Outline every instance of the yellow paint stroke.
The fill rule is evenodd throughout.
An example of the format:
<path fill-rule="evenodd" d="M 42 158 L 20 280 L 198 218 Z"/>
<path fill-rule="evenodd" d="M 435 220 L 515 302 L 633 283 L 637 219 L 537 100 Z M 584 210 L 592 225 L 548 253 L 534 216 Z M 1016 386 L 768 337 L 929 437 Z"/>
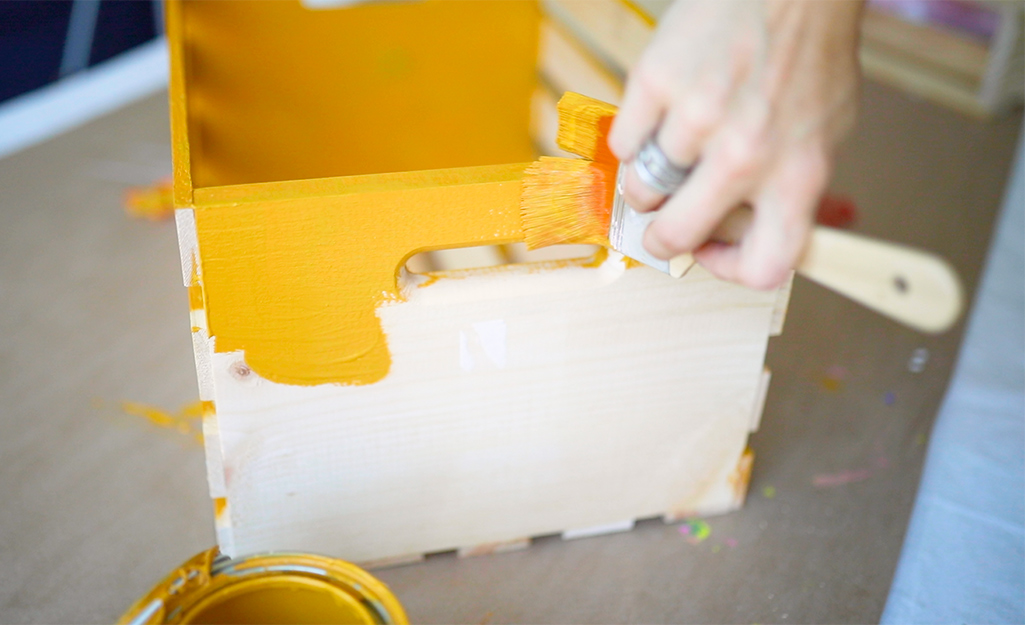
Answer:
<path fill-rule="evenodd" d="M 376 311 L 380 305 L 402 300 L 397 278 L 407 258 L 418 252 L 464 246 L 511 243 L 523 240 L 519 204 L 522 178 L 527 163 L 396 174 L 386 174 L 196 190 L 196 224 L 202 260 L 201 279 L 209 332 L 218 353 L 244 350 L 246 365 L 266 379 L 285 384 L 310 385 L 326 383 L 367 384 L 381 380 L 389 370 L 390 356 Z"/>
<path fill-rule="evenodd" d="M 224 515 L 227 510 L 227 499 L 222 497 L 220 498 L 214 498 L 213 501 L 215 520 L 221 522 L 225 521 Z"/>
<path fill-rule="evenodd" d="M 844 385 L 843 381 L 834 377 L 827 376 L 822 378 L 820 382 L 822 388 L 829 392 L 837 392 L 843 389 Z"/>
<path fill-rule="evenodd" d="M 201 419 L 205 416 L 206 404 L 210 404 L 212 409 L 213 402 L 204 402 L 198 401 L 187 404 L 174 413 L 167 411 L 155 406 L 136 402 L 124 401 L 121 404 L 122 409 L 126 414 L 143 418 L 160 428 L 173 430 L 181 434 L 192 437 L 199 442 L 203 442 Z"/>
<path fill-rule="evenodd" d="M 191 274 L 188 288 L 189 304 L 190 311 L 200 310 L 204 309 L 203 289 L 198 274 L 198 265 L 195 253 L 193 253 L 191 259 Z M 198 328 L 194 328 L 193 332 L 198 331 Z"/>

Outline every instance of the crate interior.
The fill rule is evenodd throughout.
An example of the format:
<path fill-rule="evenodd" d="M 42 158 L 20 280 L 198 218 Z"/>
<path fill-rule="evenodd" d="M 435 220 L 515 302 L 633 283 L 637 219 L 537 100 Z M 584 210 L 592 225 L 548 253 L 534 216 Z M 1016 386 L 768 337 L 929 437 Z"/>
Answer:
<path fill-rule="evenodd" d="M 360 3 L 313 10 L 297 1 L 233 2 L 199 0 L 181 3 L 181 37 L 192 181 L 195 188 L 239 184 L 530 161 L 536 156 L 529 131 L 530 97 L 536 85 L 537 44 L 540 15 L 536 2 L 526 0 L 436 0 Z"/>

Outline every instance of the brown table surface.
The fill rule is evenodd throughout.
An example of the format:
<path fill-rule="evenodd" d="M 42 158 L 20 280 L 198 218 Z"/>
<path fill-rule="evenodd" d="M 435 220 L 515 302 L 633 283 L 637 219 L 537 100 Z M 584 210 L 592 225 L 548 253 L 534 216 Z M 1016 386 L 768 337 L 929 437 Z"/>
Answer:
<path fill-rule="evenodd" d="M 146 402 L 172 412 L 197 399 L 185 290 L 181 280 L 174 224 L 128 219 L 120 208 L 124 186 L 147 183 L 170 173 L 166 95 L 160 94 L 0 162 L 0 398 L 0 623 L 109 622 L 178 564 L 214 543 L 212 508 L 207 494 L 202 448 L 194 438 L 124 413 L 122 401 Z M 653 519 L 626 533 L 566 542 L 556 537 L 540 538 L 526 551 L 460 560 L 452 552 L 429 556 L 425 562 L 376 572 L 400 597 L 415 623 L 588 622 L 872 622 L 882 612 L 916 489 L 929 432 L 956 356 L 962 328 L 938 337 L 916 334 L 798 277 L 784 334 L 770 342 L 768 362 L 774 374 L 760 430 L 750 441 L 757 455 L 748 503 L 742 511 L 708 520 L 712 534 L 699 544 L 690 544 L 675 527 Z M 953 262 L 973 293 L 1015 144 L 1020 115 L 984 123 L 868 83 L 856 135 L 844 148 L 832 189 L 853 198 L 860 210 L 856 230 L 939 251 Z M 928 350 L 929 360 L 920 374 L 908 370 L 909 359 L 918 347 Z M 838 476 L 855 482 L 816 487 L 815 477 Z"/>

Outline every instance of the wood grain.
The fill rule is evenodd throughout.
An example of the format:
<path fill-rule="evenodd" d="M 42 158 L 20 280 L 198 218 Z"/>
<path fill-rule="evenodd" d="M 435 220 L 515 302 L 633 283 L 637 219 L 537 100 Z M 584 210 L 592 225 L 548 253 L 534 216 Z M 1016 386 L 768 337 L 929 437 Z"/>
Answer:
<path fill-rule="evenodd" d="M 244 352 L 213 353 L 219 445 L 223 458 L 211 468 L 223 467 L 232 536 L 221 545 L 235 554 L 298 548 L 362 562 L 505 541 L 663 514 L 723 512 L 738 505 L 736 476 L 763 380 L 762 361 L 777 295 L 724 284 L 697 268 L 680 282 L 647 268 L 628 269 L 619 256 L 601 262 L 569 261 L 431 274 L 430 281 L 405 285 L 406 299 L 377 309 L 394 363 L 388 377 L 372 385 L 295 387 L 271 382 L 253 373 L 237 376 Z"/>

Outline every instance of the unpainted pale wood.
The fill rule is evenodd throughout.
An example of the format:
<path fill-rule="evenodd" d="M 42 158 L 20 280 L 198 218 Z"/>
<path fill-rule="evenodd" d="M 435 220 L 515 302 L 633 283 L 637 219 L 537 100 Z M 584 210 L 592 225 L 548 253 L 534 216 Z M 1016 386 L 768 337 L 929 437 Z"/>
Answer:
<path fill-rule="evenodd" d="M 598 246 L 581 244 L 577 245 L 553 245 L 528 251 L 524 243 L 513 243 L 503 247 L 511 263 L 530 263 L 576 259 L 584 259 L 593 257 L 600 250 Z"/>
<path fill-rule="evenodd" d="M 546 19 L 541 22 L 538 68 L 544 82 L 559 94 L 569 91 L 578 93 L 617 105 L 622 97 L 623 87 L 622 81 L 602 64 L 577 40 L 567 31 L 566 26 L 550 19 Z"/>
<path fill-rule="evenodd" d="M 490 267 L 505 264 L 506 260 L 499 246 L 474 246 L 462 248 L 455 248 L 426 252 L 430 262 L 430 271 L 442 271 Z"/>
<path fill-rule="evenodd" d="M 273 383 L 245 370 L 243 352 L 213 353 L 219 442 L 208 441 L 208 454 L 219 454 L 228 501 L 224 548 L 234 555 L 269 550 L 308 550 L 362 562 L 495 543 L 661 515 L 719 513 L 742 503 L 744 450 L 763 375 L 761 367 L 777 295 L 720 282 L 697 267 L 679 282 L 645 267 L 630 269 L 616 254 L 603 262 L 567 261 L 408 277 L 404 300 L 377 309 L 394 362 L 388 376 L 374 385 L 297 387 Z"/>
<path fill-rule="evenodd" d="M 947 330 L 960 316 L 963 305 L 963 294 L 959 279 L 949 263 L 938 256 L 905 246 L 872 239 L 852 233 L 818 226 L 813 231 L 808 249 L 798 268 L 801 274 L 869 308 L 918 330 L 935 333 Z"/>
<path fill-rule="evenodd" d="M 505 541 L 486 543 L 469 547 L 464 547 L 457 550 L 457 557 L 464 558 L 513 552 L 522 550 L 528 548 L 531 543 L 531 538 L 522 538 Z"/>
<path fill-rule="evenodd" d="M 637 7 L 621 0 L 544 0 L 542 5 L 549 16 L 563 25 L 588 49 L 594 57 L 604 63 L 608 70 L 622 78 L 638 61 L 653 33 L 654 21 Z"/>
<path fill-rule="evenodd" d="M 757 432 L 759 428 L 772 377 L 771 371 L 766 367 L 763 371 L 760 379 L 755 401 L 751 414 L 750 432 Z"/>
<path fill-rule="evenodd" d="M 574 540 L 582 538 L 587 538 L 615 533 L 631 531 L 635 526 L 635 519 L 631 519 L 623 521 L 615 522 L 592 526 L 566 530 L 561 533 L 562 540 Z"/>
<path fill-rule="evenodd" d="M 987 67 L 989 51 L 984 43 L 957 34 L 939 26 L 914 23 L 884 10 L 868 7 L 862 15 L 861 46 L 870 46 L 894 54 L 913 58 L 938 71 L 961 76 L 978 86 Z"/>
<path fill-rule="evenodd" d="M 770 336 L 776 337 L 781 335 L 783 331 L 785 323 L 794 281 L 795 272 L 791 272 L 789 276 L 779 288 L 777 292 L 777 300 L 772 319 L 770 330 Z"/>
<path fill-rule="evenodd" d="M 710 480 L 706 490 L 702 493 L 700 506 L 693 500 L 683 500 L 676 503 L 663 517 L 664 522 L 671 523 L 702 516 L 712 516 L 736 510 L 743 506 L 748 490 L 754 458 L 754 452 L 747 448 L 735 464 L 723 465 L 714 480 Z"/>
<path fill-rule="evenodd" d="M 425 557 L 423 553 L 417 553 L 413 554 L 407 554 L 391 557 L 365 561 L 358 563 L 360 567 L 369 570 L 387 568 L 417 563 L 423 561 Z"/>
<path fill-rule="evenodd" d="M 911 62 L 884 53 L 870 46 L 861 47 L 859 54 L 862 68 L 866 75 L 883 83 L 910 93 L 916 94 L 977 118 L 985 118 L 989 113 L 979 102 L 976 91 L 963 80 L 960 85 L 956 81 L 946 80 L 933 73 L 922 71 L 920 67 Z"/>
<path fill-rule="evenodd" d="M 538 87 L 533 93 L 531 103 L 531 125 L 530 130 L 533 141 L 541 155 L 573 158 L 575 155 L 559 147 L 556 140 L 558 132 L 559 121 L 557 107 L 558 98 L 547 89 Z"/>

